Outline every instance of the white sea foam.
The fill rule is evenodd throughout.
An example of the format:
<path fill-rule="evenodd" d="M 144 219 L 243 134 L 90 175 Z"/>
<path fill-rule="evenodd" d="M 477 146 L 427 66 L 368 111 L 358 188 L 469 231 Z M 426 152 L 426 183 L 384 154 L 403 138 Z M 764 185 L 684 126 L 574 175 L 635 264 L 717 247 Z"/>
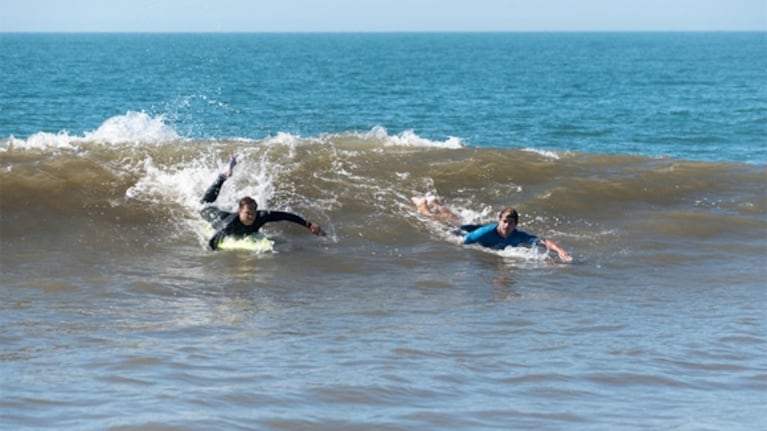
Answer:
<path fill-rule="evenodd" d="M 21 149 L 76 149 L 83 143 L 110 144 L 155 144 L 172 143 L 186 139 L 179 135 L 173 126 L 168 124 L 164 114 L 153 116 L 145 112 L 130 111 L 123 115 L 118 115 L 107 119 L 96 129 L 80 135 L 72 135 L 67 129 L 56 133 L 38 132 L 25 139 L 19 139 L 12 136 L 5 142 L 2 149 L 14 148 Z M 337 135 L 330 135 L 331 140 L 334 136 L 353 136 L 365 141 L 376 141 L 386 147 L 443 148 L 448 149 L 457 149 L 465 146 L 462 138 L 449 136 L 444 140 L 432 140 L 420 136 L 411 129 L 392 136 L 383 126 L 375 126 L 370 131 L 362 133 L 354 132 Z M 264 138 L 260 142 L 265 145 L 281 145 L 294 147 L 300 144 L 316 140 L 289 133 L 280 132 L 275 135 Z M 257 141 L 252 138 L 226 138 L 234 142 L 248 142 Z"/>
<path fill-rule="evenodd" d="M 385 146 L 408 147 L 428 147 L 453 149 L 462 148 L 464 144 L 462 139 L 457 137 L 449 137 L 443 141 L 437 141 L 424 138 L 415 133 L 413 130 L 406 130 L 397 135 L 390 135 L 384 127 L 380 126 L 376 126 L 368 132 L 362 135 L 362 139 L 373 139 L 382 141 Z"/>
<path fill-rule="evenodd" d="M 264 139 L 263 144 L 270 145 L 284 145 L 294 147 L 304 140 L 298 135 L 282 132 L 278 132 L 275 136 L 271 136 Z"/>
<path fill-rule="evenodd" d="M 527 262 L 541 262 L 545 261 L 549 258 L 549 254 L 545 250 L 538 248 L 516 247 L 507 247 L 501 250 L 492 250 L 492 252 L 505 258 L 513 259 L 519 261 L 519 260 Z"/>
<path fill-rule="evenodd" d="M 532 148 L 524 148 L 523 151 L 525 151 L 535 153 L 545 157 L 548 158 L 555 160 L 559 160 L 561 158 L 560 155 L 553 151 L 543 150 Z"/>
<path fill-rule="evenodd" d="M 216 169 L 211 169 L 210 160 L 197 160 L 172 167 L 157 166 L 153 160 L 145 158 L 139 170 L 143 174 L 134 185 L 127 189 L 125 195 L 127 199 L 157 203 L 170 201 L 188 209 L 192 213 L 200 207 L 199 200 L 205 190 L 215 178 Z M 266 157 L 254 159 L 241 158 L 235 169 L 237 175 L 228 181 L 229 186 L 222 188 L 217 205 L 226 210 L 235 210 L 236 201 L 243 196 L 250 196 L 263 205 L 274 195 L 273 168 Z M 218 170 L 223 170 L 223 165 Z"/>
<path fill-rule="evenodd" d="M 41 132 L 36 133 L 25 139 L 10 138 L 8 142 L 9 148 L 26 149 L 77 149 L 79 145 L 85 142 L 104 143 L 138 143 L 142 144 L 174 142 L 181 139 L 173 127 L 167 124 L 163 115 L 151 116 L 144 112 L 136 112 L 130 111 L 125 114 L 112 117 L 103 122 L 95 131 L 86 132 L 81 136 L 71 135 L 69 131 L 63 130 L 57 133 Z"/>
<path fill-rule="evenodd" d="M 8 142 L 8 146 L 4 148 L 6 151 L 11 148 L 18 149 L 23 149 L 27 150 L 32 149 L 74 149 L 75 147 L 72 142 L 73 139 L 66 130 L 55 134 L 52 133 L 42 132 L 35 133 L 26 139 L 19 139 L 11 137 Z"/>
<path fill-rule="evenodd" d="M 130 111 L 124 115 L 116 116 L 109 118 L 95 131 L 85 133 L 84 139 L 90 141 L 117 143 L 156 143 L 176 141 L 181 139 L 173 128 L 165 123 L 165 119 L 163 115 L 153 117 L 144 112 L 134 112 Z"/>

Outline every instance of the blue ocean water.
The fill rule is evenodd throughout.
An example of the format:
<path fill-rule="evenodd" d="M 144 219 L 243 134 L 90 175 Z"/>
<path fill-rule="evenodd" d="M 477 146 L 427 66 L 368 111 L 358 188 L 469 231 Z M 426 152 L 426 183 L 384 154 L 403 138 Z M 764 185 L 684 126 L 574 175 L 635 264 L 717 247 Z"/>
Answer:
<path fill-rule="evenodd" d="M 627 154 L 711 161 L 767 163 L 767 35 L 763 33 L 522 33 L 445 34 L 0 34 L 0 62 L 5 70 L 0 79 L 0 138 L 25 138 L 38 132 L 80 134 L 97 129 L 106 119 L 134 111 L 160 117 L 186 139 L 262 138 L 282 132 L 307 137 L 352 131 L 368 131 L 380 125 L 393 134 L 409 130 L 426 139 L 441 140 L 456 136 L 468 146 Z"/>

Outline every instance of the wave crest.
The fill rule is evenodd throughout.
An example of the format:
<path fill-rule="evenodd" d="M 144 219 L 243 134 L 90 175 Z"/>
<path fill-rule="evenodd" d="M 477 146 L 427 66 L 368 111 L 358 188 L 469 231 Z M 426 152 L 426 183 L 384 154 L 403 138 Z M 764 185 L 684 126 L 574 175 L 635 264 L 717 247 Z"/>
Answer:
<path fill-rule="evenodd" d="M 181 139 L 174 128 L 166 124 L 164 115 L 161 115 L 153 117 L 144 112 L 134 112 L 130 111 L 124 115 L 116 116 L 109 118 L 95 131 L 86 133 L 84 139 L 89 141 L 119 143 L 153 143 L 172 142 Z"/>
<path fill-rule="evenodd" d="M 64 129 L 58 133 L 40 132 L 34 134 L 25 139 L 10 138 L 4 146 L 6 151 L 11 148 L 20 149 L 36 149 L 40 150 L 53 149 L 64 149 L 75 150 L 83 143 L 118 144 L 155 144 L 176 142 L 182 139 L 173 127 L 166 123 L 164 115 L 152 116 L 144 112 L 129 111 L 125 114 L 112 117 L 103 122 L 96 130 L 84 133 L 83 136 L 74 136 Z"/>

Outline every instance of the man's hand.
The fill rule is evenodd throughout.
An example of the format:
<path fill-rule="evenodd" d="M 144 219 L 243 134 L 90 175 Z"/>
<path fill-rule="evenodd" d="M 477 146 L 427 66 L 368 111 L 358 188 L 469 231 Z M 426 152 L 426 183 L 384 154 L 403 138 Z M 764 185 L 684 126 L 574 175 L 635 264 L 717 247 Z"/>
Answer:
<path fill-rule="evenodd" d="M 318 236 L 326 236 L 326 234 L 319 225 L 318 225 L 314 223 L 310 223 L 309 228 L 312 233 Z"/>

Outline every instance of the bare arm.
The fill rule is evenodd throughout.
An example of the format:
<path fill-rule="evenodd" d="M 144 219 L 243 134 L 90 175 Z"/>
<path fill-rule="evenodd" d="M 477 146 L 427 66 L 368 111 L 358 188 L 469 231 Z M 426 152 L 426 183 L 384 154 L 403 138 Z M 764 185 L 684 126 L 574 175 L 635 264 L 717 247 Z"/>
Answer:
<path fill-rule="evenodd" d="M 546 248 L 548 250 L 556 252 L 561 261 L 568 263 L 572 261 L 572 256 L 566 251 L 553 241 L 546 239 L 541 239 L 540 243 L 544 245 Z"/>

